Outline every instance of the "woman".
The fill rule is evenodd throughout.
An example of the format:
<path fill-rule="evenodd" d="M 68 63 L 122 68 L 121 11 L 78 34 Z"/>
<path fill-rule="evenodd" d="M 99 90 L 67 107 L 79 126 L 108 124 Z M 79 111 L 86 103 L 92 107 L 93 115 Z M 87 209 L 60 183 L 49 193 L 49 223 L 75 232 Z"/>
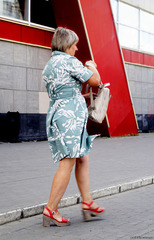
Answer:
<path fill-rule="evenodd" d="M 96 203 L 92 201 L 89 188 L 89 156 L 88 154 L 92 146 L 92 141 L 97 136 L 88 136 L 86 129 L 86 126 L 88 115 L 87 109 L 84 97 L 81 95 L 82 83 L 86 82 L 92 86 L 98 86 L 100 83 L 100 77 L 95 67 L 95 63 L 91 61 L 88 62 L 86 67 L 78 60 L 74 57 L 75 53 L 78 49 L 77 44 L 79 40 L 75 32 L 67 29 L 59 27 L 55 32 L 51 44 L 52 54 L 51 58 L 46 65 L 43 72 L 43 80 L 46 86 L 50 100 L 49 108 L 47 116 L 47 134 L 50 147 L 54 162 L 59 162 L 59 167 L 54 177 L 51 189 L 51 191 L 48 203 L 43 212 L 43 226 L 50 226 L 50 222 L 54 223 L 58 226 L 65 226 L 70 224 L 70 219 L 66 219 L 61 216 L 57 209 L 59 203 L 68 185 L 73 167 L 75 164 L 75 173 L 78 186 L 83 200 L 82 205 L 83 216 L 85 220 L 90 220 L 92 215 L 101 216 L 104 210 L 104 209 L 98 207 Z"/>

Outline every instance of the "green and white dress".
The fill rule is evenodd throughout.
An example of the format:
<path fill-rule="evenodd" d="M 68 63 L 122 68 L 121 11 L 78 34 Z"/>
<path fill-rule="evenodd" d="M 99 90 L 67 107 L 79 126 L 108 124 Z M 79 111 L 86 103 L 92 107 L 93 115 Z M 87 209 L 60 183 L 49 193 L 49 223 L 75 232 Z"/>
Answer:
<path fill-rule="evenodd" d="M 83 65 L 78 59 L 67 54 L 63 52 L 58 51 L 54 51 L 50 59 L 46 65 L 43 71 L 43 80 L 45 83 L 50 100 L 49 107 L 47 115 L 46 123 L 47 129 L 47 135 L 49 143 L 50 148 L 54 162 L 59 161 L 64 158 L 78 158 L 88 154 L 92 146 L 92 141 L 98 135 L 88 136 L 86 128 L 88 113 L 86 103 L 84 98 L 81 93 L 82 87 L 82 83 L 85 82 L 92 76 L 93 72 Z"/>

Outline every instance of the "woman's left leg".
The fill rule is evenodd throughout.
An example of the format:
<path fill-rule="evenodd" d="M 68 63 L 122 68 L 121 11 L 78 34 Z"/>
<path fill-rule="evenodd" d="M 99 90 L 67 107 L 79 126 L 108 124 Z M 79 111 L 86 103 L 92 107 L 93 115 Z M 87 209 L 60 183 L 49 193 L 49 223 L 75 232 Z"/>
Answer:
<path fill-rule="evenodd" d="M 75 157 L 74 159 L 64 158 L 59 163 L 59 167 L 54 177 L 52 184 L 49 200 L 47 206 L 50 210 L 50 211 L 54 211 L 56 210 L 61 199 L 68 185 L 73 167 L 76 161 Z M 59 212 L 57 212 L 54 216 L 55 219 L 59 221 L 63 220 Z M 44 214 L 48 216 L 49 214 L 48 210 L 45 208 L 43 212 Z"/>

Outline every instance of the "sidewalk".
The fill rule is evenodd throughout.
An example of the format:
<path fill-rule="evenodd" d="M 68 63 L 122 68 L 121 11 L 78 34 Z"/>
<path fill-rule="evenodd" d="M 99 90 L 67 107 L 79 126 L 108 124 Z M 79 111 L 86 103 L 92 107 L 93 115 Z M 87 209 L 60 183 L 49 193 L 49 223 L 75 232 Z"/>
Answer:
<path fill-rule="evenodd" d="M 41 142 L 6 143 L 0 143 L 0 210 L 0 214 L 5 213 L 12 210 L 24 208 L 39 204 L 46 203 L 48 200 L 52 180 L 59 165 L 53 163 L 47 141 Z M 151 183 L 153 183 L 154 173 L 154 133 L 143 133 L 138 136 L 114 138 L 97 138 L 94 142 L 90 155 L 90 175 L 91 191 L 107 188 L 111 186 L 116 186 L 145 178 L 150 179 Z M 73 171 L 69 185 L 64 197 L 74 196 L 79 193 L 75 180 L 74 171 Z"/>
<path fill-rule="evenodd" d="M 42 226 L 42 214 L 40 215 L 18 221 L 13 222 L 0 226 L 0 240 L 7 240 L 9 239 L 14 240 L 36 240 L 34 239 L 41 240 L 43 239 L 48 240 L 116 240 L 131 240 L 135 239 L 150 240 L 154 239 L 154 211 L 153 204 L 154 188 L 152 184 L 148 186 L 118 194 L 107 197 L 97 199 L 96 201 L 99 206 L 105 207 L 105 211 L 104 215 L 100 218 L 94 218 L 88 222 L 84 222 L 82 217 L 80 204 L 61 209 L 60 210 L 61 216 L 71 219 L 71 225 L 66 227 L 57 227 L 51 223 L 51 226 L 46 228 Z"/>

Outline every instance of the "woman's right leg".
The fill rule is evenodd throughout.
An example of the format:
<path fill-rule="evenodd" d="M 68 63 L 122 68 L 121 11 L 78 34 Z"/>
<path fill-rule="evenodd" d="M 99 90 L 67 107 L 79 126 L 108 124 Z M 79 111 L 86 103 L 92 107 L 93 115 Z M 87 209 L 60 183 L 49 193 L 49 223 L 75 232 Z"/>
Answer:
<path fill-rule="evenodd" d="M 61 199 L 68 185 L 73 167 L 76 161 L 75 157 L 74 159 L 64 158 L 59 163 L 59 167 L 54 177 L 52 184 L 49 200 L 47 206 L 51 211 L 55 211 L 56 210 Z M 58 211 L 55 215 L 54 213 L 54 218 L 58 220 L 59 221 L 61 221 L 62 218 L 59 212 Z M 45 208 L 43 214 L 49 215 L 48 211 Z"/>
<path fill-rule="evenodd" d="M 82 157 L 77 159 L 76 162 L 76 166 L 75 171 L 77 183 L 82 197 L 83 202 L 82 203 L 82 207 L 84 210 L 88 209 L 91 211 L 92 210 L 98 210 L 96 211 L 95 211 L 95 215 L 101 215 L 104 211 L 104 209 L 97 206 L 98 205 L 94 202 L 90 193 L 89 180 L 89 155 L 85 155 Z M 90 220 L 91 218 L 88 213 L 88 218 L 86 217 L 83 218 L 86 220 Z M 84 212 L 86 211 L 82 211 L 86 214 L 83 215 L 87 214 Z M 93 213 L 94 212 L 90 213 L 93 214 Z"/>

